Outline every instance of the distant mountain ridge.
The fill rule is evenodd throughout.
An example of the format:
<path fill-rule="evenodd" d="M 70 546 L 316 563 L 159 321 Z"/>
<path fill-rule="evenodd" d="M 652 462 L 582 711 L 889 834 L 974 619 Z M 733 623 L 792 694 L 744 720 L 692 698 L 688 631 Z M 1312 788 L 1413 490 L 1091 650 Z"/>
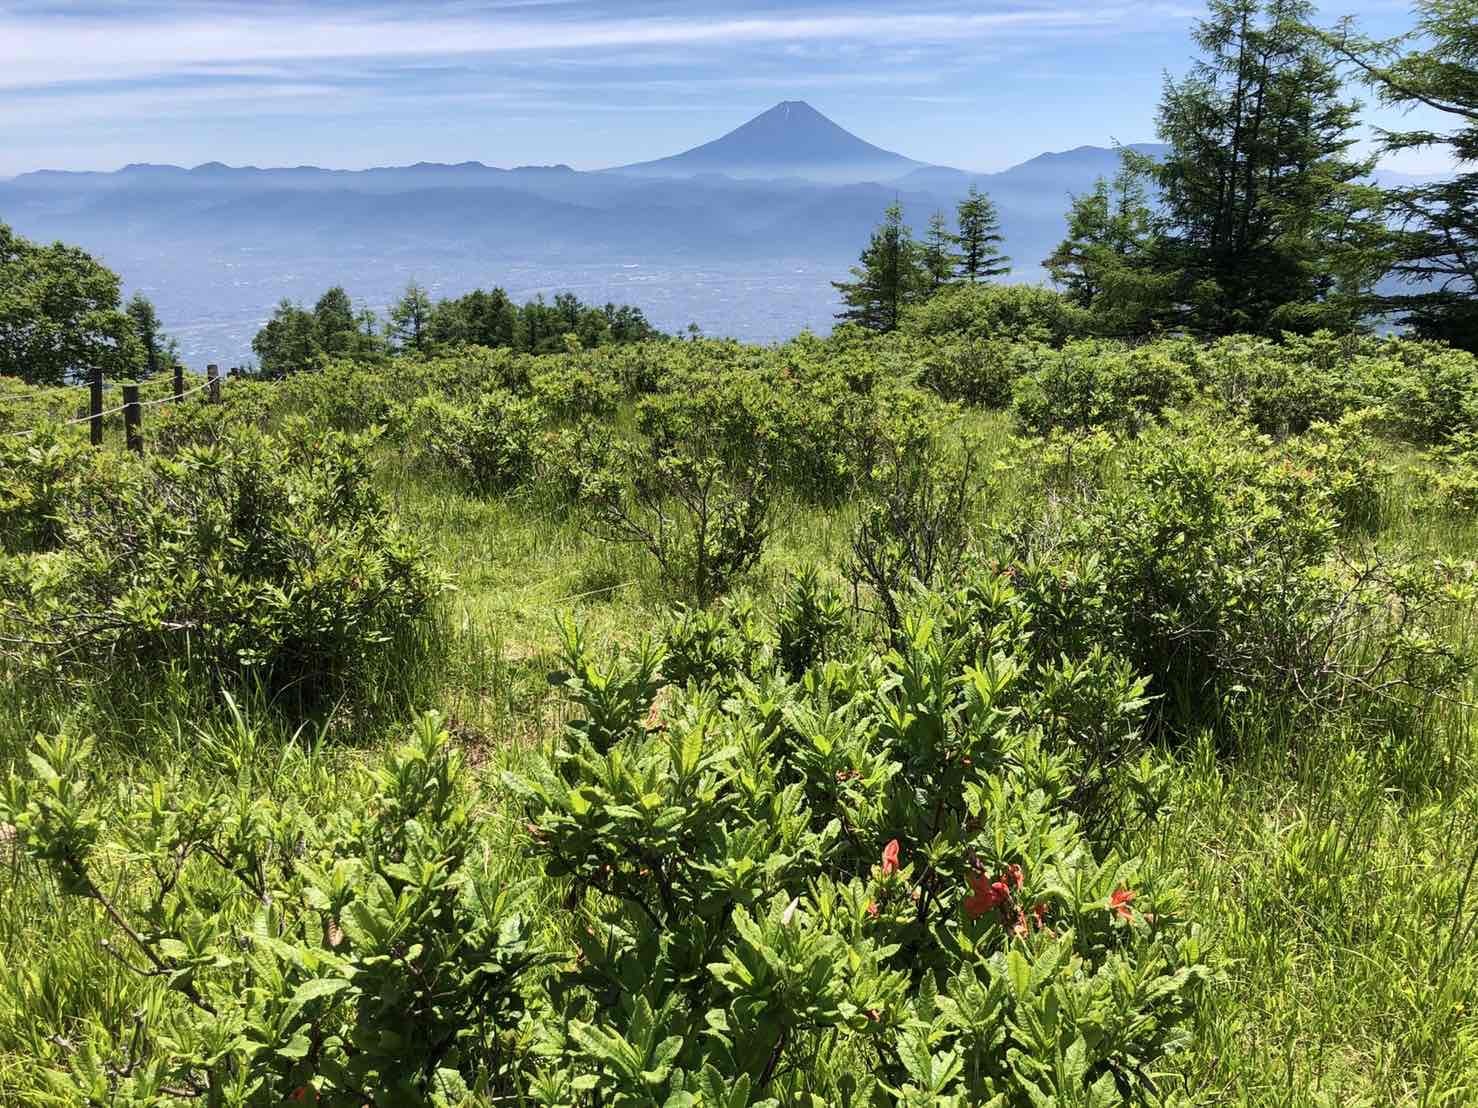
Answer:
<path fill-rule="evenodd" d="M 41 171 L 0 182 L 0 219 L 31 238 L 71 241 L 94 252 L 152 300 L 189 362 L 248 359 L 250 338 L 282 296 L 310 301 L 331 284 L 341 284 L 374 308 L 390 302 L 413 276 L 442 296 L 502 284 L 521 299 L 570 287 L 588 298 L 640 304 L 658 327 L 676 331 L 697 320 L 706 332 L 764 341 L 830 327 L 837 302 L 829 281 L 846 272 L 889 204 L 897 200 L 919 232 L 935 210 L 950 210 L 974 183 L 997 203 L 1016 280 L 1042 280 L 1039 263 L 1063 236 L 1069 198 L 1116 171 L 1119 155 L 1107 147 L 1085 147 L 1037 158 L 996 174 L 933 166 L 863 141 L 801 101 L 788 100 L 713 141 L 667 158 L 605 170 L 577 171 L 566 165 L 499 167 L 476 161 L 341 170 L 312 166 L 266 168 L 210 162 L 192 167 L 138 163 L 110 172 Z"/>

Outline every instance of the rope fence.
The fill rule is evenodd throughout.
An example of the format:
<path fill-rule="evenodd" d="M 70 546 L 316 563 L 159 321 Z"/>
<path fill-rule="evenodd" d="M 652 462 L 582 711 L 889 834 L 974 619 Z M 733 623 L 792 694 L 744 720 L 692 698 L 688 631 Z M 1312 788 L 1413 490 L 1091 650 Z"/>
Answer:
<path fill-rule="evenodd" d="M 32 400 L 85 387 L 91 391 L 90 412 L 85 415 L 61 421 L 57 426 L 68 427 L 86 423 L 91 425 L 91 439 L 94 446 L 102 445 L 102 421 L 106 417 L 123 413 L 125 421 L 126 445 L 137 454 L 143 451 L 142 412 L 146 409 L 179 402 L 209 389 L 209 403 L 220 403 L 222 378 L 216 364 L 209 364 L 204 382 L 186 390 L 184 386 L 183 367 L 175 367 L 172 391 L 164 396 L 148 400 L 140 400 L 138 383 L 121 383 L 124 403 L 107 409 L 102 407 L 102 397 L 107 384 L 103 381 L 101 371 L 95 371 L 92 380 L 78 384 L 57 386 L 40 393 L 0 396 L 0 401 L 21 399 Z M 3 438 L 28 438 L 37 434 L 41 427 L 5 432 Z"/>

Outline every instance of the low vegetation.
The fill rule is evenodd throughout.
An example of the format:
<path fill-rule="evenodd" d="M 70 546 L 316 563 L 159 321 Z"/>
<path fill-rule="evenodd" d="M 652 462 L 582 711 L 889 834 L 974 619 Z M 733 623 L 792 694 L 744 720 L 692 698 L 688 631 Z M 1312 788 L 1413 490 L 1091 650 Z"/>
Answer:
<path fill-rule="evenodd" d="M 1466 497 L 1478 361 L 1439 345 L 1373 337 L 1052 342 L 1058 303 L 982 285 L 880 337 L 852 328 L 767 349 L 707 341 L 611 345 L 547 355 L 480 349 L 323 368 L 150 412 L 144 458 L 88 448 L 78 426 L 7 440 L 0 499 L 0 664 L 5 670 L 0 1085 L 16 1103 L 857 1104 L 1426 1103 L 1465 1098 L 1478 1067 L 1469 1012 L 1478 971 L 1466 897 L 1472 799 L 1473 496 Z M 44 388 L 5 392 L 36 421 L 57 415 Z"/>

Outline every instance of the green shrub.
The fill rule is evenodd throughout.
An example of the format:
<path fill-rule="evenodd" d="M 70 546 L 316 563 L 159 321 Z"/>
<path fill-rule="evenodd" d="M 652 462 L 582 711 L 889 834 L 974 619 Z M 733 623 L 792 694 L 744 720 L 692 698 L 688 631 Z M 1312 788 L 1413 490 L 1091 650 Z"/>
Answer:
<path fill-rule="evenodd" d="M 583 493 L 594 533 L 603 540 L 639 546 L 653 557 L 665 582 L 679 594 L 706 607 L 759 562 L 770 527 L 771 490 L 767 469 L 760 463 L 731 464 L 695 444 L 685 449 L 660 453 L 629 443 L 614 444 L 612 468 L 594 476 Z"/>
<path fill-rule="evenodd" d="M 1033 366 L 1039 357 L 1030 346 L 1000 338 L 966 338 L 948 339 L 933 347 L 923 356 L 918 369 L 920 383 L 945 399 L 976 407 L 1003 409 L 1010 405 L 1014 383 L 1018 376 Z"/>
<path fill-rule="evenodd" d="M 837 591 L 823 583 L 816 566 L 806 566 L 791 582 L 781 597 L 776 620 L 776 651 L 778 664 L 791 678 L 798 679 L 811 668 L 840 656 L 850 643 L 853 630 L 844 601 Z"/>
<path fill-rule="evenodd" d="M 1300 437 L 1287 441 L 1282 451 L 1284 464 L 1292 470 L 1293 480 L 1303 482 L 1312 479 L 1317 483 L 1320 493 L 1341 526 L 1350 530 L 1375 530 L 1383 519 L 1386 490 L 1392 475 L 1392 467 L 1378 459 L 1380 414 L 1371 408 L 1348 413 L 1332 423 L 1313 423 Z"/>
<path fill-rule="evenodd" d="M 1180 727 L 1219 718 L 1227 703 L 1250 695 L 1289 711 L 1321 711 L 1365 700 L 1379 707 L 1453 692 L 1469 662 L 1438 635 L 1449 569 L 1397 563 L 1376 553 L 1347 564 L 1333 563 L 1342 502 L 1362 512 L 1373 494 L 1364 483 L 1371 474 L 1363 453 L 1354 470 L 1342 470 L 1341 450 L 1325 452 L 1315 469 L 1269 452 L 1266 441 L 1221 423 L 1183 419 L 1124 445 L 1118 478 L 1099 493 L 1029 522 L 1007 537 L 1019 555 L 1018 579 L 1033 613 L 1033 626 L 1049 653 L 1079 656 L 1094 642 L 1116 652 L 1150 680 L 1160 720 Z"/>
<path fill-rule="evenodd" d="M 1195 393 L 1195 381 L 1180 358 L 1178 344 L 1152 344 L 1134 348 L 1094 341 L 1083 341 L 1066 344 L 1060 351 L 1044 351 L 1040 367 L 1018 378 L 1013 411 L 1019 429 L 1040 436 L 1057 429 L 1080 431 L 1100 427 L 1121 427 L 1133 430 L 1168 409 L 1186 403 Z"/>
<path fill-rule="evenodd" d="M 0 551 L 12 554 L 53 550 L 61 544 L 71 512 L 90 486 L 103 477 L 95 452 L 54 424 L 40 424 L 31 437 L 0 437 Z"/>
<path fill-rule="evenodd" d="M 1456 432 L 1448 443 L 1432 452 L 1431 461 L 1417 469 L 1417 477 L 1427 502 L 1432 507 L 1447 514 L 1462 517 L 1478 513 L 1478 432 Z"/>
<path fill-rule="evenodd" d="M 292 744 L 271 757 L 245 725 L 221 738 L 206 737 L 202 754 L 228 771 L 204 780 L 166 769 L 147 787 L 125 791 L 101 787 L 91 744 L 64 735 L 36 744 L 31 774 L 9 776 L 0 795 L 0 824 L 11 828 L 19 854 L 48 868 L 63 893 L 89 904 L 80 910 L 110 926 L 109 953 L 138 971 L 142 1004 L 108 1018 L 71 1019 L 55 1030 L 36 1027 L 26 1046 L 59 1103 L 157 1104 L 458 1104 L 476 1087 L 486 1096 L 520 1089 L 517 1029 L 527 1017 L 523 997 L 528 971 L 542 960 L 532 952 L 517 885 L 481 868 L 480 827 L 470 816 L 462 762 L 434 717 L 427 717 L 408 740 L 369 770 L 346 768 L 338 782 L 312 772 Z M 23 994 L 48 988 L 43 976 L 23 967 L 7 967 Z"/>
<path fill-rule="evenodd" d="M 403 441 L 416 445 L 425 455 L 479 493 L 506 491 L 528 483 L 534 475 L 544 431 L 544 419 L 537 402 L 496 388 L 483 393 L 471 409 L 434 395 L 424 396 L 415 401 L 398 425 Z"/>
<path fill-rule="evenodd" d="M 929 337 L 960 336 L 972 339 L 1004 338 L 1009 340 L 1040 342 L 1059 345 L 1071 339 L 1092 334 L 1091 319 L 1087 313 L 1059 292 L 1033 285 L 1002 285 L 981 283 L 949 285 L 923 303 L 906 311 L 902 327 L 906 334 Z"/>
<path fill-rule="evenodd" d="M 678 691 L 660 711 L 631 703 L 624 726 L 603 725 L 598 742 L 583 723 L 572 726 L 547 760 L 504 781 L 527 801 L 534 852 L 549 876 L 568 883 L 589 914 L 573 934 L 579 953 L 548 982 L 558 1019 L 533 1099 L 551 1104 L 981 1104 L 1153 1102 L 1157 1065 L 1188 1042 L 1187 1021 L 1210 974 L 1196 933 L 1178 919 L 1173 882 L 1124 857 L 1095 861 L 1064 802 L 1066 765 L 1013 723 L 1015 668 L 1006 660 L 967 658 L 964 640 L 944 637 L 934 619 L 908 621 L 896 650 L 869 670 L 830 666 L 817 682 L 795 687 L 751 671 L 722 704 L 709 688 Z M 593 717 L 605 711 L 583 686 L 574 688 L 577 715 Z M 588 670 L 592 663 L 575 657 L 565 669 Z"/>
<path fill-rule="evenodd" d="M 553 420 L 561 422 L 609 418 L 615 411 L 621 389 L 614 378 L 601 372 L 602 366 L 587 356 L 573 357 L 556 357 L 539 358 L 540 363 L 554 363 L 548 368 L 535 372 L 530 381 L 531 395 L 543 411 Z"/>
<path fill-rule="evenodd" d="M 947 586 L 960 572 L 971 544 L 980 499 L 978 446 L 965 442 L 958 457 L 952 457 L 937 440 L 918 443 L 909 436 L 889 444 L 886 454 L 874 469 L 859 507 L 847 571 L 853 585 L 854 599 L 860 599 L 864 590 L 889 629 L 900 626 L 904 598 L 909 588 Z"/>
<path fill-rule="evenodd" d="M 212 681 L 256 683 L 304 701 L 326 701 L 372 683 L 388 644 L 416 634 L 436 595 L 437 584 L 405 534 L 387 516 L 384 502 L 372 485 L 371 439 L 299 428 L 286 438 L 239 431 L 216 446 L 187 448 L 175 458 L 110 459 L 117 471 L 89 481 L 70 500 L 62 539 L 53 553 L 19 556 L 11 566 L 12 585 L 0 599 L 0 624 L 27 647 L 12 659 L 23 669 L 45 679 L 88 680 L 101 675 L 157 674 L 177 665 L 200 667 Z"/>
<path fill-rule="evenodd" d="M 1442 443 L 1461 431 L 1478 431 L 1478 357 L 1434 343 L 1403 342 L 1391 345 L 1391 355 L 1382 365 L 1378 384 L 1387 423 L 1396 434 L 1418 443 Z"/>
<path fill-rule="evenodd" d="M 1196 367 L 1213 395 L 1262 432 L 1278 436 L 1302 434 L 1317 422 L 1333 423 L 1347 413 L 1371 405 L 1369 367 L 1363 358 L 1373 349 L 1374 341 L 1358 336 L 1320 332 L 1312 336 L 1285 335 L 1281 342 L 1249 336 L 1235 336 L 1221 339 L 1196 354 Z"/>

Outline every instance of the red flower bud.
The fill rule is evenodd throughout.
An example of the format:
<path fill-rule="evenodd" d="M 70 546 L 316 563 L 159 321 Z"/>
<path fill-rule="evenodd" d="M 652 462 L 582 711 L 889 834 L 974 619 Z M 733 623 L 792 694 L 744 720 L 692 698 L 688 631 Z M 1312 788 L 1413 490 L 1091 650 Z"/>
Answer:
<path fill-rule="evenodd" d="M 900 845 L 898 839 L 893 839 L 884 848 L 882 854 L 882 875 L 886 877 L 896 873 L 899 868 L 899 857 Z"/>

